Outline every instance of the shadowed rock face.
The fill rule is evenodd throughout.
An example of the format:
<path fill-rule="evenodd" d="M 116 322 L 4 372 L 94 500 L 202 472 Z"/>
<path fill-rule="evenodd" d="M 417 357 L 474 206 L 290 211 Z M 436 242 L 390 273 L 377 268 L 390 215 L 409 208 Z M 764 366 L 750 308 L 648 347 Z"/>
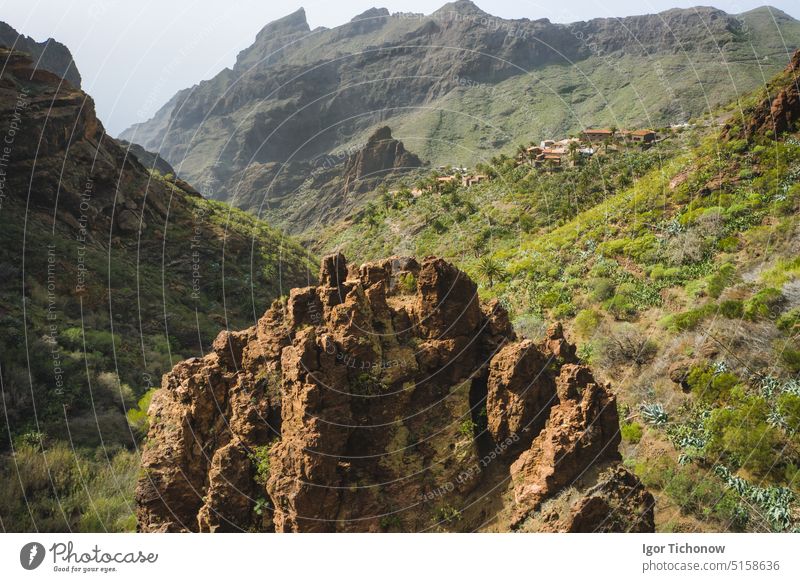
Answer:
<path fill-rule="evenodd" d="M 442 530 L 513 529 L 538 513 L 541 503 L 572 485 L 583 493 L 571 508 L 573 518 L 552 519 L 549 526 L 559 531 L 653 530 L 652 499 L 618 462 L 619 427 L 614 396 L 575 357 L 574 347 L 564 339 L 560 326 L 553 326 L 541 343 L 517 339 L 504 309 L 496 302 L 482 303 L 470 278 L 443 259 L 395 257 L 355 268 L 340 254 L 324 258 L 317 286 L 293 289 L 285 302 L 276 301 L 252 329 L 220 333 L 207 357 L 185 360 L 165 376 L 150 409 L 151 425 L 137 495 L 139 527 L 145 531 L 407 531 Z"/>

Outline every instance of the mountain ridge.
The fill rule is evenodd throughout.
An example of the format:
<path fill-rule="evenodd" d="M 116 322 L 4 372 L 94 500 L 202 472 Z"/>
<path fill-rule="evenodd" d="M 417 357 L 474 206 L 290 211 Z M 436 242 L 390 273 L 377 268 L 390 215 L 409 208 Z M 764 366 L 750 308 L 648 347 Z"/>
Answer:
<path fill-rule="evenodd" d="M 77 87 L 81 88 L 81 77 L 70 51 L 65 45 L 51 38 L 41 42 L 37 42 L 33 38 L 21 34 L 5 22 L 0 21 L 0 46 L 5 46 L 12 49 L 30 54 L 35 61 L 38 67 L 51 72 L 68 81 Z"/>
<path fill-rule="evenodd" d="M 681 122 L 708 111 L 707 101 L 721 105 L 756 87 L 762 75 L 777 72 L 783 65 L 774 61 L 800 45 L 800 23 L 768 7 L 735 17 L 715 8 L 675 9 L 653 15 L 557 24 L 541 20 L 505 20 L 486 15 L 470 3 L 456 2 L 427 16 L 379 11 L 335 29 L 308 29 L 304 11 L 296 12 L 265 27 L 254 44 L 240 54 L 236 67 L 178 93 L 150 119 L 122 132 L 121 137 L 158 152 L 193 183 L 206 185 L 213 196 L 261 214 L 293 233 L 309 229 L 314 222 L 292 223 L 287 214 L 297 184 L 283 176 L 303 173 L 309 160 L 364 142 L 377 127 L 389 124 L 401 139 L 413 138 L 423 144 L 413 149 L 430 163 L 467 165 L 480 161 L 501 145 L 526 136 L 543 138 L 584 129 L 590 123 L 640 126 Z M 788 47 L 770 34 L 774 15 Z"/>

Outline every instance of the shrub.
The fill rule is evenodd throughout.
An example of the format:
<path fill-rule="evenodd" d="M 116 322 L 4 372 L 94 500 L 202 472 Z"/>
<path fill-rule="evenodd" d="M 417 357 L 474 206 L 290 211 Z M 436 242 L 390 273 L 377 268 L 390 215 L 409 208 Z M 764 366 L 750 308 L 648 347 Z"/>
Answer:
<path fill-rule="evenodd" d="M 726 264 L 722 265 L 717 272 L 709 277 L 707 283 L 707 291 L 710 296 L 717 299 L 721 294 L 723 290 L 733 282 L 735 274 L 735 266 L 727 262 Z"/>
<path fill-rule="evenodd" d="M 686 380 L 692 392 L 701 400 L 708 403 L 714 403 L 728 400 L 734 387 L 740 383 L 740 379 L 736 374 L 726 371 L 719 372 L 712 366 L 706 364 L 693 366 L 689 372 Z"/>
<path fill-rule="evenodd" d="M 742 301 L 731 300 L 727 300 L 720 303 L 719 310 L 721 315 L 729 319 L 742 319 L 744 312 Z"/>
<path fill-rule="evenodd" d="M 615 288 L 614 281 L 608 278 L 595 278 L 590 284 L 590 294 L 589 294 L 591 301 L 600 302 L 607 300 L 613 295 Z"/>
<path fill-rule="evenodd" d="M 696 329 L 699 324 L 707 317 L 713 314 L 716 310 L 716 306 L 712 304 L 707 305 L 687 311 L 673 314 L 667 316 L 659 322 L 662 326 L 672 331 L 690 331 Z"/>
<path fill-rule="evenodd" d="M 633 301 L 629 296 L 619 293 L 604 303 L 604 308 L 616 319 L 620 321 L 625 321 L 634 317 L 637 311 Z"/>
<path fill-rule="evenodd" d="M 547 327 L 546 323 L 539 315 L 529 313 L 520 316 L 513 321 L 513 326 L 516 331 L 521 337 L 526 339 L 537 340 L 543 337 Z"/>
<path fill-rule="evenodd" d="M 477 426 L 470 418 L 464 420 L 460 423 L 458 431 L 461 436 L 471 439 L 474 438 Z"/>
<path fill-rule="evenodd" d="M 127 420 L 132 429 L 141 436 L 145 436 L 149 429 L 149 423 L 148 410 L 154 394 L 157 388 L 154 388 L 147 391 L 138 401 L 136 407 L 129 409 L 126 413 Z"/>
<path fill-rule="evenodd" d="M 724 489 L 723 485 L 714 475 L 704 471 L 697 471 L 693 466 L 676 464 L 670 456 L 659 456 L 655 458 L 637 462 L 634 466 L 634 471 L 646 487 L 661 490 L 686 514 L 692 514 L 704 521 L 712 519 L 731 524 L 734 529 L 741 529 L 746 523 L 746 517 L 742 518 L 737 492 Z"/>
<path fill-rule="evenodd" d="M 763 318 L 769 318 L 778 308 L 783 301 L 783 296 L 781 292 L 774 288 L 767 288 L 758 292 L 744 303 L 744 317 L 750 320 L 755 320 Z"/>
<path fill-rule="evenodd" d="M 254 448 L 249 456 L 255 470 L 254 480 L 265 487 L 270 475 L 271 464 L 270 455 L 272 447 L 275 443 L 271 443 L 269 444 Z"/>
<path fill-rule="evenodd" d="M 565 303 L 558 304 L 553 310 L 552 315 L 554 319 L 564 319 L 574 315 L 575 311 L 575 306 L 571 303 Z"/>
<path fill-rule="evenodd" d="M 417 284 L 416 278 L 413 274 L 409 272 L 404 274 L 399 277 L 398 281 L 398 285 L 402 292 L 406 294 L 412 294 L 416 292 Z"/>
<path fill-rule="evenodd" d="M 800 395 L 791 393 L 783 393 L 778 398 L 777 405 L 777 409 L 787 427 L 787 432 L 793 434 L 800 431 Z"/>
<path fill-rule="evenodd" d="M 657 344 L 632 325 L 624 324 L 617 329 L 609 333 L 607 338 L 603 341 L 602 348 L 605 361 L 610 365 L 617 365 L 631 363 L 641 366 L 649 362 L 655 356 L 658 348 Z"/>
<path fill-rule="evenodd" d="M 781 358 L 784 364 L 792 373 L 796 373 L 800 372 L 800 350 L 788 345 L 783 347 L 781 354 Z"/>
<path fill-rule="evenodd" d="M 103 448 L 92 451 L 73 449 L 68 443 L 50 441 L 44 449 L 21 444 L 15 449 L 16 463 L 0 463 L 0 513 L 5 531 L 47 531 L 52 532 L 101 531 L 118 532 L 135 530 L 135 517 L 132 512 L 134 491 L 139 471 L 139 458 L 137 454 L 123 449 Z"/>
<path fill-rule="evenodd" d="M 442 522 L 451 523 L 460 520 L 462 516 L 461 512 L 457 509 L 448 504 L 437 509 L 434 515 L 434 520 L 438 522 Z"/>
<path fill-rule="evenodd" d="M 582 309 L 576 316 L 574 322 L 576 332 L 582 336 L 585 337 L 591 336 L 596 330 L 600 323 L 601 319 L 600 314 L 592 309 Z"/>
<path fill-rule="evenodd" d="M 742 467 L 756 475 L 763 477 L 770 473 L 779 459 L 781 438 L 779 430 L 769 424 L 770 407 L 761 396 L 745 396 L 740 399 L 736 406 L 713 410 L 706 422 L 709 437 L 705 452 L 710 456 L 724 458 L 737 467 Z"/>
<path fill-rule="evenodd" d="M 800 307 L 791 310 L 781 315 L 777 321 L 777 327 L 781 330 L 787 333 L 794 334 L 800 332 Z"/>
<path fill-rule="evenodd" d="M 643 435 L 643 429 L 642 425 L 636 422 L 629 422 L 631 423 L 623 422 L 620 427 L 621 436 L 624 441 L 634 444 L 639 443 Z"/>

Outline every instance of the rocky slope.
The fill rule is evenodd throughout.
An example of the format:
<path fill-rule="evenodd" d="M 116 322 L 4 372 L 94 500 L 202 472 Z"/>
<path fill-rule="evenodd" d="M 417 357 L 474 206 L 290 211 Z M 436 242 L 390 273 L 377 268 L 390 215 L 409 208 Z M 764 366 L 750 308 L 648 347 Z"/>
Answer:
<path fill-rule="evenodd" d="M 151 421 L 136 498 L 139 526 L 142 531 L 457 531 L 518 529 L 525 531 L 653 531 L 653 499 L 619 463 L 619 424 L 615 398 L 609 387 L 598 384 L 556 324 L 541 343 L 517 339 L 504 309 L 496 302 L 479 302 L 475 283 L 451 264 L 431 256 L 422 261 L 398 257 L 354 267 L 339 254 L 324 258 L 317 286 L 293 289 L 285 302 L 276 301 L 255 326 L 240 332 L 221 332 L 208 355 L 180 363 L 165 378 L 150 407 Z"/>
<path fill-rule="evenodd" d="M 4 22 L 0 22 L 0 45 L 16 51 L 27 53 L 32 59 L 36 67 L 52 73 L 66 80 L 79 89 L 81 85 L 81 77 L 68 48 L 64 45 L 51 38 L 43 42 L 37 42 L 32 38 L 18 33 L 15 29 Z"/>
<path fill-rule="evenodd" d="M 489 157 L 504 145 L 566 134 L 591 125 L 641 126 L 681 122 L 756 87 L 780 68 L 791 50 L 800 46 L 800 23 L 777 10 L 763 9 L 735 16 L 710 8 L 666 11 L 660 14 L 617 19 L 600 19 L 560 26 L 545 20 L 502 20 L 485 13 L 466 0 L 458 0 L 429 15 L 389 13 L 386 9 L 371 9 L 340 28 L 310 30 L 302 10 L 266 26 L 251 47 L 241 52 L 234 67 L 177 94 L 149 121 L 129 128 L 121 136 L 160 154 L 188 180 L 241 207 L 257 211 L 295 231 L 309 229 L 332 208 L 322 203 L 315 215 L 292 216 L 292 207 L 314 200 L 314 192 L 298 191 L 297 177 L 322 163 L 327 156 L 359 146 L 379 127 L 390 124 L 410 149 L 434 164 L 471 164 Z"/>

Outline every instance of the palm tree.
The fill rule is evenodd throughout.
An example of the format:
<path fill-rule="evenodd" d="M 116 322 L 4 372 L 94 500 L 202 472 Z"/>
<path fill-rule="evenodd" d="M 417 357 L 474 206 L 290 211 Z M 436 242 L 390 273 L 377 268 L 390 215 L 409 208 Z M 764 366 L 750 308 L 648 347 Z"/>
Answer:
<path fill-rule="evenodd" d="M 505 272 L 501 265 L 489 255 L 483 257 L 480 261 L 477 269 L 480 276 L 486 280 L 490 288 L 492 288 L 496 279 L 501 278 Z"/>
<path fill-rule="evenodd" d="M 568 147 L 569 155 L 570 153 L 570 158 L 573 163 L 574 164 L 578 162 L 579 156 L 578 152 L 579 148 L 579 144 L 576 142 L 570 142 Z"/>

